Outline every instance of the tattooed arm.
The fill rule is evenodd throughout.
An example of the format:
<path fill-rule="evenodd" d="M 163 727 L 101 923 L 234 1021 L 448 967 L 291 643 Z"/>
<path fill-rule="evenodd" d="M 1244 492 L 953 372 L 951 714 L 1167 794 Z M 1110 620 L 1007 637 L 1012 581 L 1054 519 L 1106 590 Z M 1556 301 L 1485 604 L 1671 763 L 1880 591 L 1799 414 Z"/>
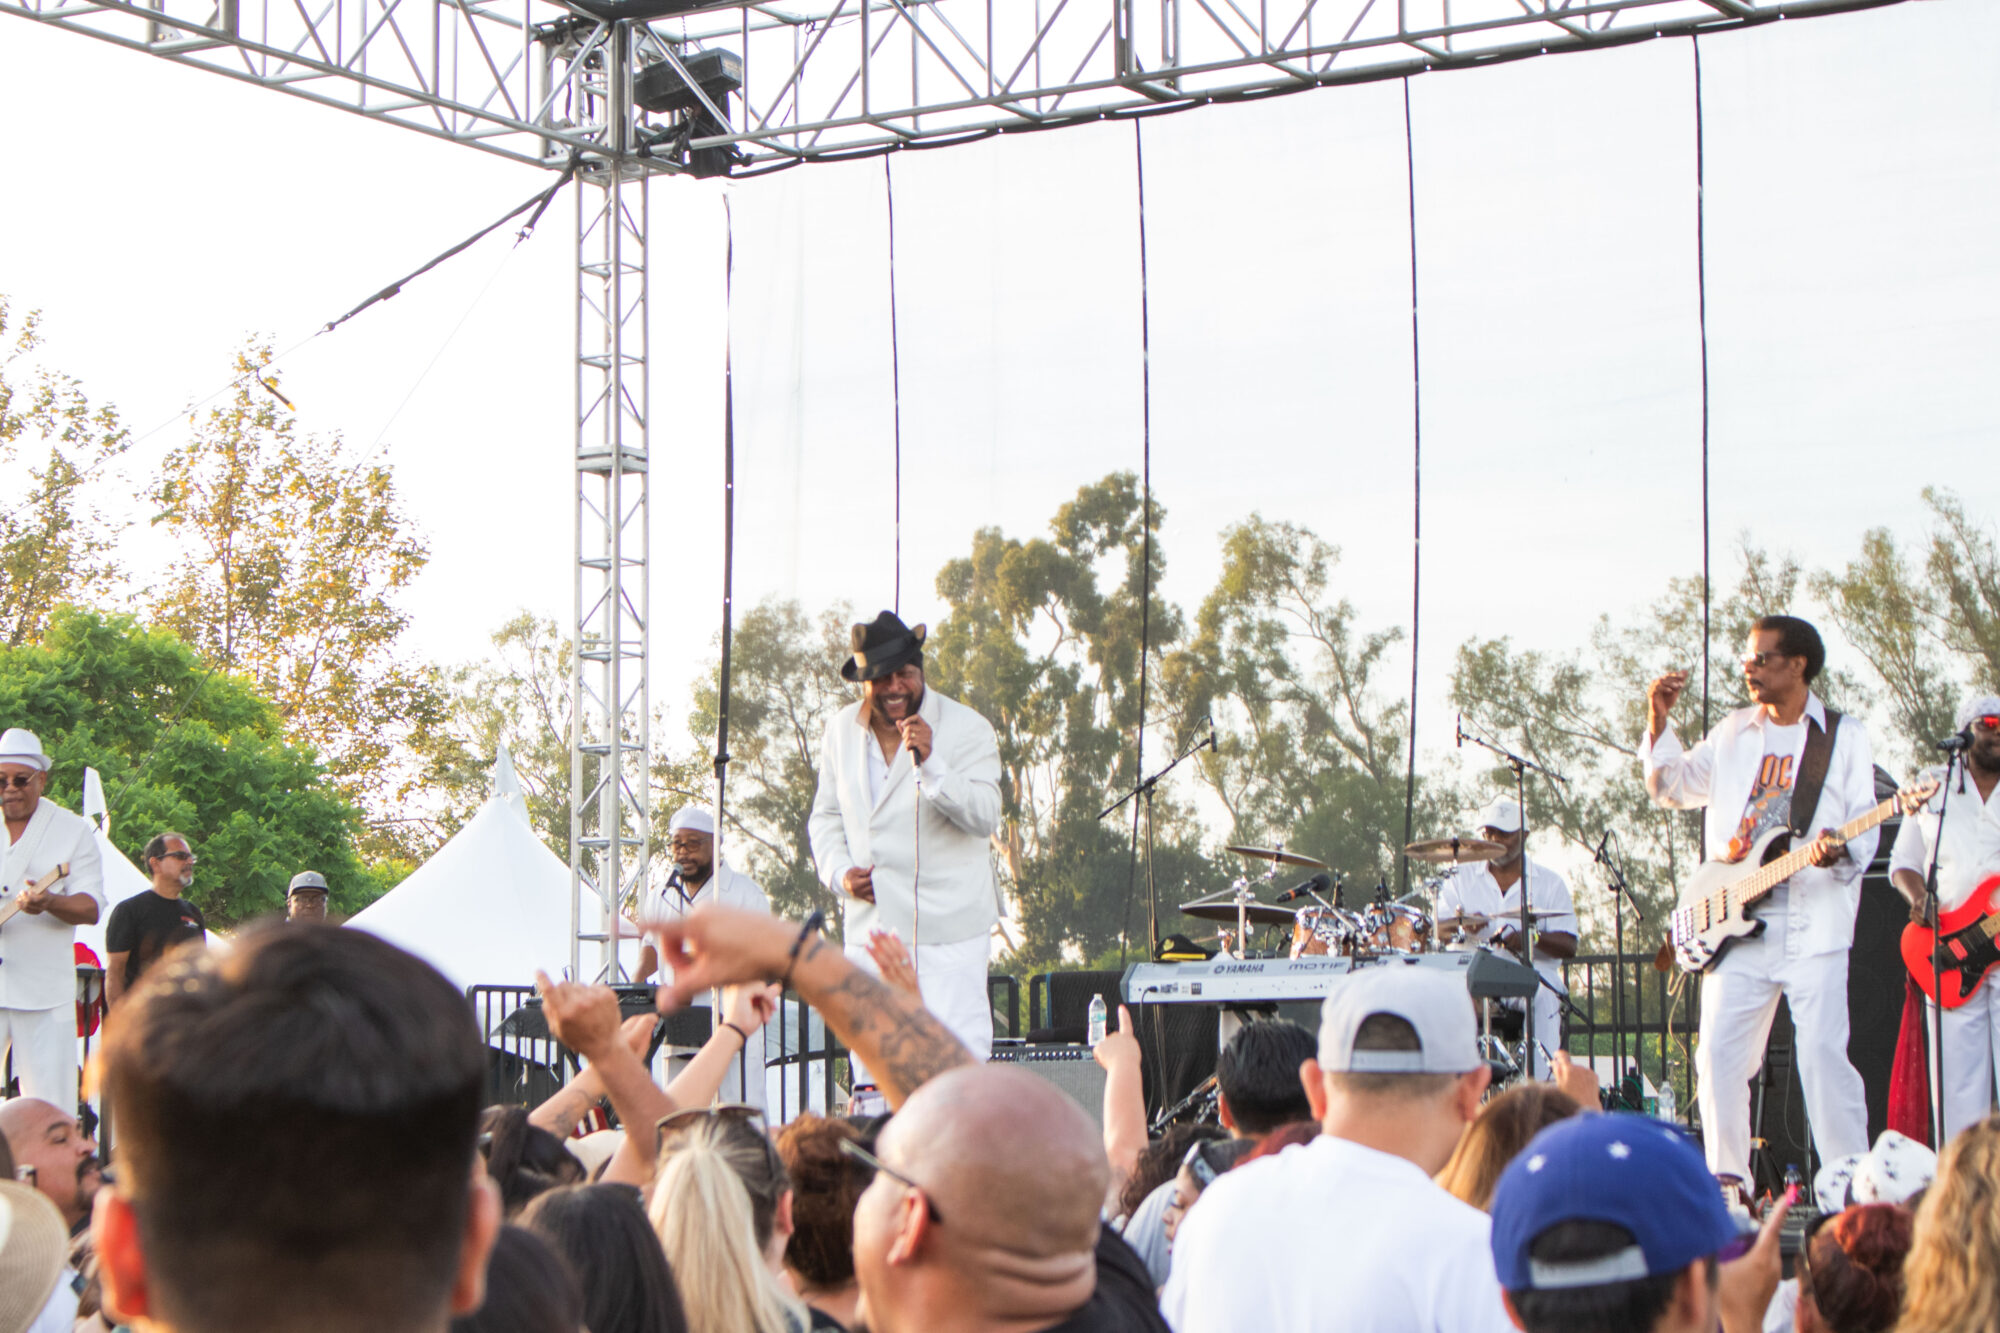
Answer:
<path fill-rule="evenodd" d="M 840 949 L 815 932 L 801 947 L 795 964 L 790 961 L 799 926 L 763 914 L 707 906 L 661 928 L 665 962 L 674 969 L 674 984 L 658 991 L 663 1011 L 672 1011 L 711 986 L 782 977 L 790 963 L 792 985 L 875 1076 L 889 1106 L 896 1107 L 921 1084 L 948 1069 L 972 1062 L 970 1054 L 917 998 L 894 989 L 857 968 Z"/>

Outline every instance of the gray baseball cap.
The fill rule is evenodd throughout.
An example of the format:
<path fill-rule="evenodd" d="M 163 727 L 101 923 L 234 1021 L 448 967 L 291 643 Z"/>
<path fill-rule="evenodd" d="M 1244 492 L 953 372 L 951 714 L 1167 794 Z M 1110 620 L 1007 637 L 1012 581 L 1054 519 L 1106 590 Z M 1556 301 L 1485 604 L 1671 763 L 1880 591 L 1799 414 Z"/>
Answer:
<path fill-rule="evenodd" d="M 304 871 L 295 875 L 289 883 L 287 898 L 302 891 L 317 891 L 323 893 L 329 893 L 327 881 L 318 871 Z"/>
<path fill-rule="evenodd" d="M 1322 1070 L 1347 1073 L 1464 1073 L 1485 1065 L 1477 1046 L 1477 1030 L 1471 1000 L 1461 975 L 1391 961 L 1357 970 L 1338 981 L 1323 1003 L 1317 1057 Z M 1379 1013 L 1403 1018 L 1416 1031 L 1420 1050 L 1411 1051 L 1355 1050 L 1354 1042 L 1362 1022 Z"/>

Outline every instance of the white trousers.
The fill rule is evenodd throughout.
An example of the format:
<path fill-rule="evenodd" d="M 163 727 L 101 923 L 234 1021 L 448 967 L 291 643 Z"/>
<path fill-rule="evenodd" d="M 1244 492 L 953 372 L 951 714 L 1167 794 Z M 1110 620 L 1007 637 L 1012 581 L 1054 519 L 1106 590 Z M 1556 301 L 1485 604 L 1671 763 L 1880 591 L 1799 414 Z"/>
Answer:
<path fill-rule="evenodd" d="M 1942 1081 L 1944 1130 L 1947 1143 L 1963 1129 L 1984 1119 L 1994 1105 L 1996 1070 L 2000 1070 L 2000 976 L 1988 978 L 1965 1005 L 1943 1012 L 1941 1031 L 1944 1066 Z M 1931 1054 L 1929 1072 L 1933 1089 L 1941 1087 L 1936 1054 Z M 1926 1045 L 1929 1041 L 1928 1022 L 1936 1007 L 1927 1003 Z"/>
<path fill-rule="evenodd" d="M 74 1001 L 53 1008 L 36 1010 L 0 1008 L 0 1045 L 7 1047 L 22 1096 L 46 1101 L 73 1115 L 79 1103 L 77 1027 Z"/>
<path fill-rule="evenodd" d="M 1696 1050 L 1697 1094 L 1707 1161 L 1712 1172 L 1750 1181 L 1751 1107 L 1749 1083 L 1761 1066 L 1780 995 L 1788 1002 L 1794 1026 L 1796 1059 L 1813 1143 L 1822 1161 L 1869 1150 L 1864 1083 L 1848 1059 L 1849 1021 L 1847 987 L 1849 953 L 1843 950 L 1792 958 L 1785 957 L 1783 914 L 1769 916 L 1765 935 L 1735 945 L 1701 982 L 1699 1036 Z"/>
<path fill-rule="evenodd" d="M 923 1004 L 972 1054 L 980 1062 L 990 1059 L 993 1037 L 992 1011 L 987 989 L 990 954 L 990 933 L 963 941 L 934 945 L 921 945 L 913 952 Z M 849 943 L 844 950 L 848 958 L 871 975 L 881 975 L 864 944 Z M 853 1087 L 874 1082 L 859 1058 L 849 1055 Z"/>

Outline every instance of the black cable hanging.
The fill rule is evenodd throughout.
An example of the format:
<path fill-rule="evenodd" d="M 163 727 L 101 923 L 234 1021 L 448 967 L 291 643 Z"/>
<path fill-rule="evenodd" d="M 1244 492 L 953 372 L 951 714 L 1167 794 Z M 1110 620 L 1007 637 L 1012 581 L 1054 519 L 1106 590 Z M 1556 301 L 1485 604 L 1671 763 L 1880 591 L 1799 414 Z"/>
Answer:
<path fill-rule="evenodd" d="M 894 456 L 894 557 L 892 610 L 900 617 L 900 582 L 902 562 L 901 520 L 902 474 L 898 309 L 896 285 L 894 201 L 891 157 L 883 156 L 887 219 L 888 279 L 892 380 L 892 433 Z"/>
<path fill-rule="evenodd" d="M 1150 321 L 1142 124 L 1134 121 L 1141 320 L 1142 392 L 1142 548 L 1138 720 L 1134 774 L 1135 784 L 1143 780 L 1145 728 L 1149 678 L 1147 660 L 1150 648 L 1151 502 L 1150 404 Z M 1129 920 L 1133 891 L 1136 886 L 1141 806 L 1150 806 L 1150 792 L 1133 801 L 1133 825 L 1128 864 L 1128 886 L 1122 918 L 1120 966 L 1124 965 L 1129 939 Z M 1153 899 L 1152 858 L 1149 845 L 1147 863 L 1149 890 L 1149 958 L 1159 953 L 1157 902 Z"/>
<path fill-rule="evenodd" d="M 731 669 L 731 648 L 733 613 L 734 469 L 733 361 L 733 214 L 727 194 L 723 196 L 726 236 L 725 287 L 725 334 L 723 500 L 723 586 L 716 745 L 713 763 L 715 790 L 713 857 L 718 866 L 722 855 L 725 801 L 726 769 L 730 757 L 727 746 Z"/>
<path fill-rule="evenodd" d="M 1409 225 L 1413 412 L 1413 518 L 1412 561 L 1411 682 L 1405 812 L 1404 845 L 1414 841 L 1414 807 L 1418 702 L 1421 552 L 1421 389 L 1418 302 L 1418 250 L 1410 80 L 1406 77 L 1402 82 L 1406 143 L 1406 176 Z M 1399 894 L 1408 892 L 1409 868 L 1407 858 L 1399 857 Z"/>
<path fill-rule="evenodd" d="M 1693 65 L 1696 190 L 1698 321 L 1700 343 L 1702 566 L 1702 733 L 1706 736 L 1710 720 L 1711 610 L 1710 414 L 1709 355 L 1706 321 L 1705 193 L 1705 135 L 1699 38 L 1691 38 Z M 1702 851 L 1706 857 L 1704 829 Z"/>

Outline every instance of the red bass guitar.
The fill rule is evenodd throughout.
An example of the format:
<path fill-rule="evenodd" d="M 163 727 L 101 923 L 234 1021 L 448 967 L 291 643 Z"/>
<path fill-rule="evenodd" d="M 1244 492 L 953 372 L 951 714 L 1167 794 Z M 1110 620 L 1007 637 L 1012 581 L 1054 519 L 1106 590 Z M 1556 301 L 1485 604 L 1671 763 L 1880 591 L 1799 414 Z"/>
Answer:
<path fill-rule="evenodd" d="M 1906 927 L 1901 938 L 1901 954 L 1910 973 L 1926 997 L 1948 1009 L 1958 1008 L 1972 998 L 1994 965 L 2000 962 L 2000 905 L 2000 874 L 1985 878 L 1962 905 L 1942 914 L 1939 930 L 1913 923 Z M 1934 944 L 1941 933 L 1943 974 L 1933 973 Z"/>

